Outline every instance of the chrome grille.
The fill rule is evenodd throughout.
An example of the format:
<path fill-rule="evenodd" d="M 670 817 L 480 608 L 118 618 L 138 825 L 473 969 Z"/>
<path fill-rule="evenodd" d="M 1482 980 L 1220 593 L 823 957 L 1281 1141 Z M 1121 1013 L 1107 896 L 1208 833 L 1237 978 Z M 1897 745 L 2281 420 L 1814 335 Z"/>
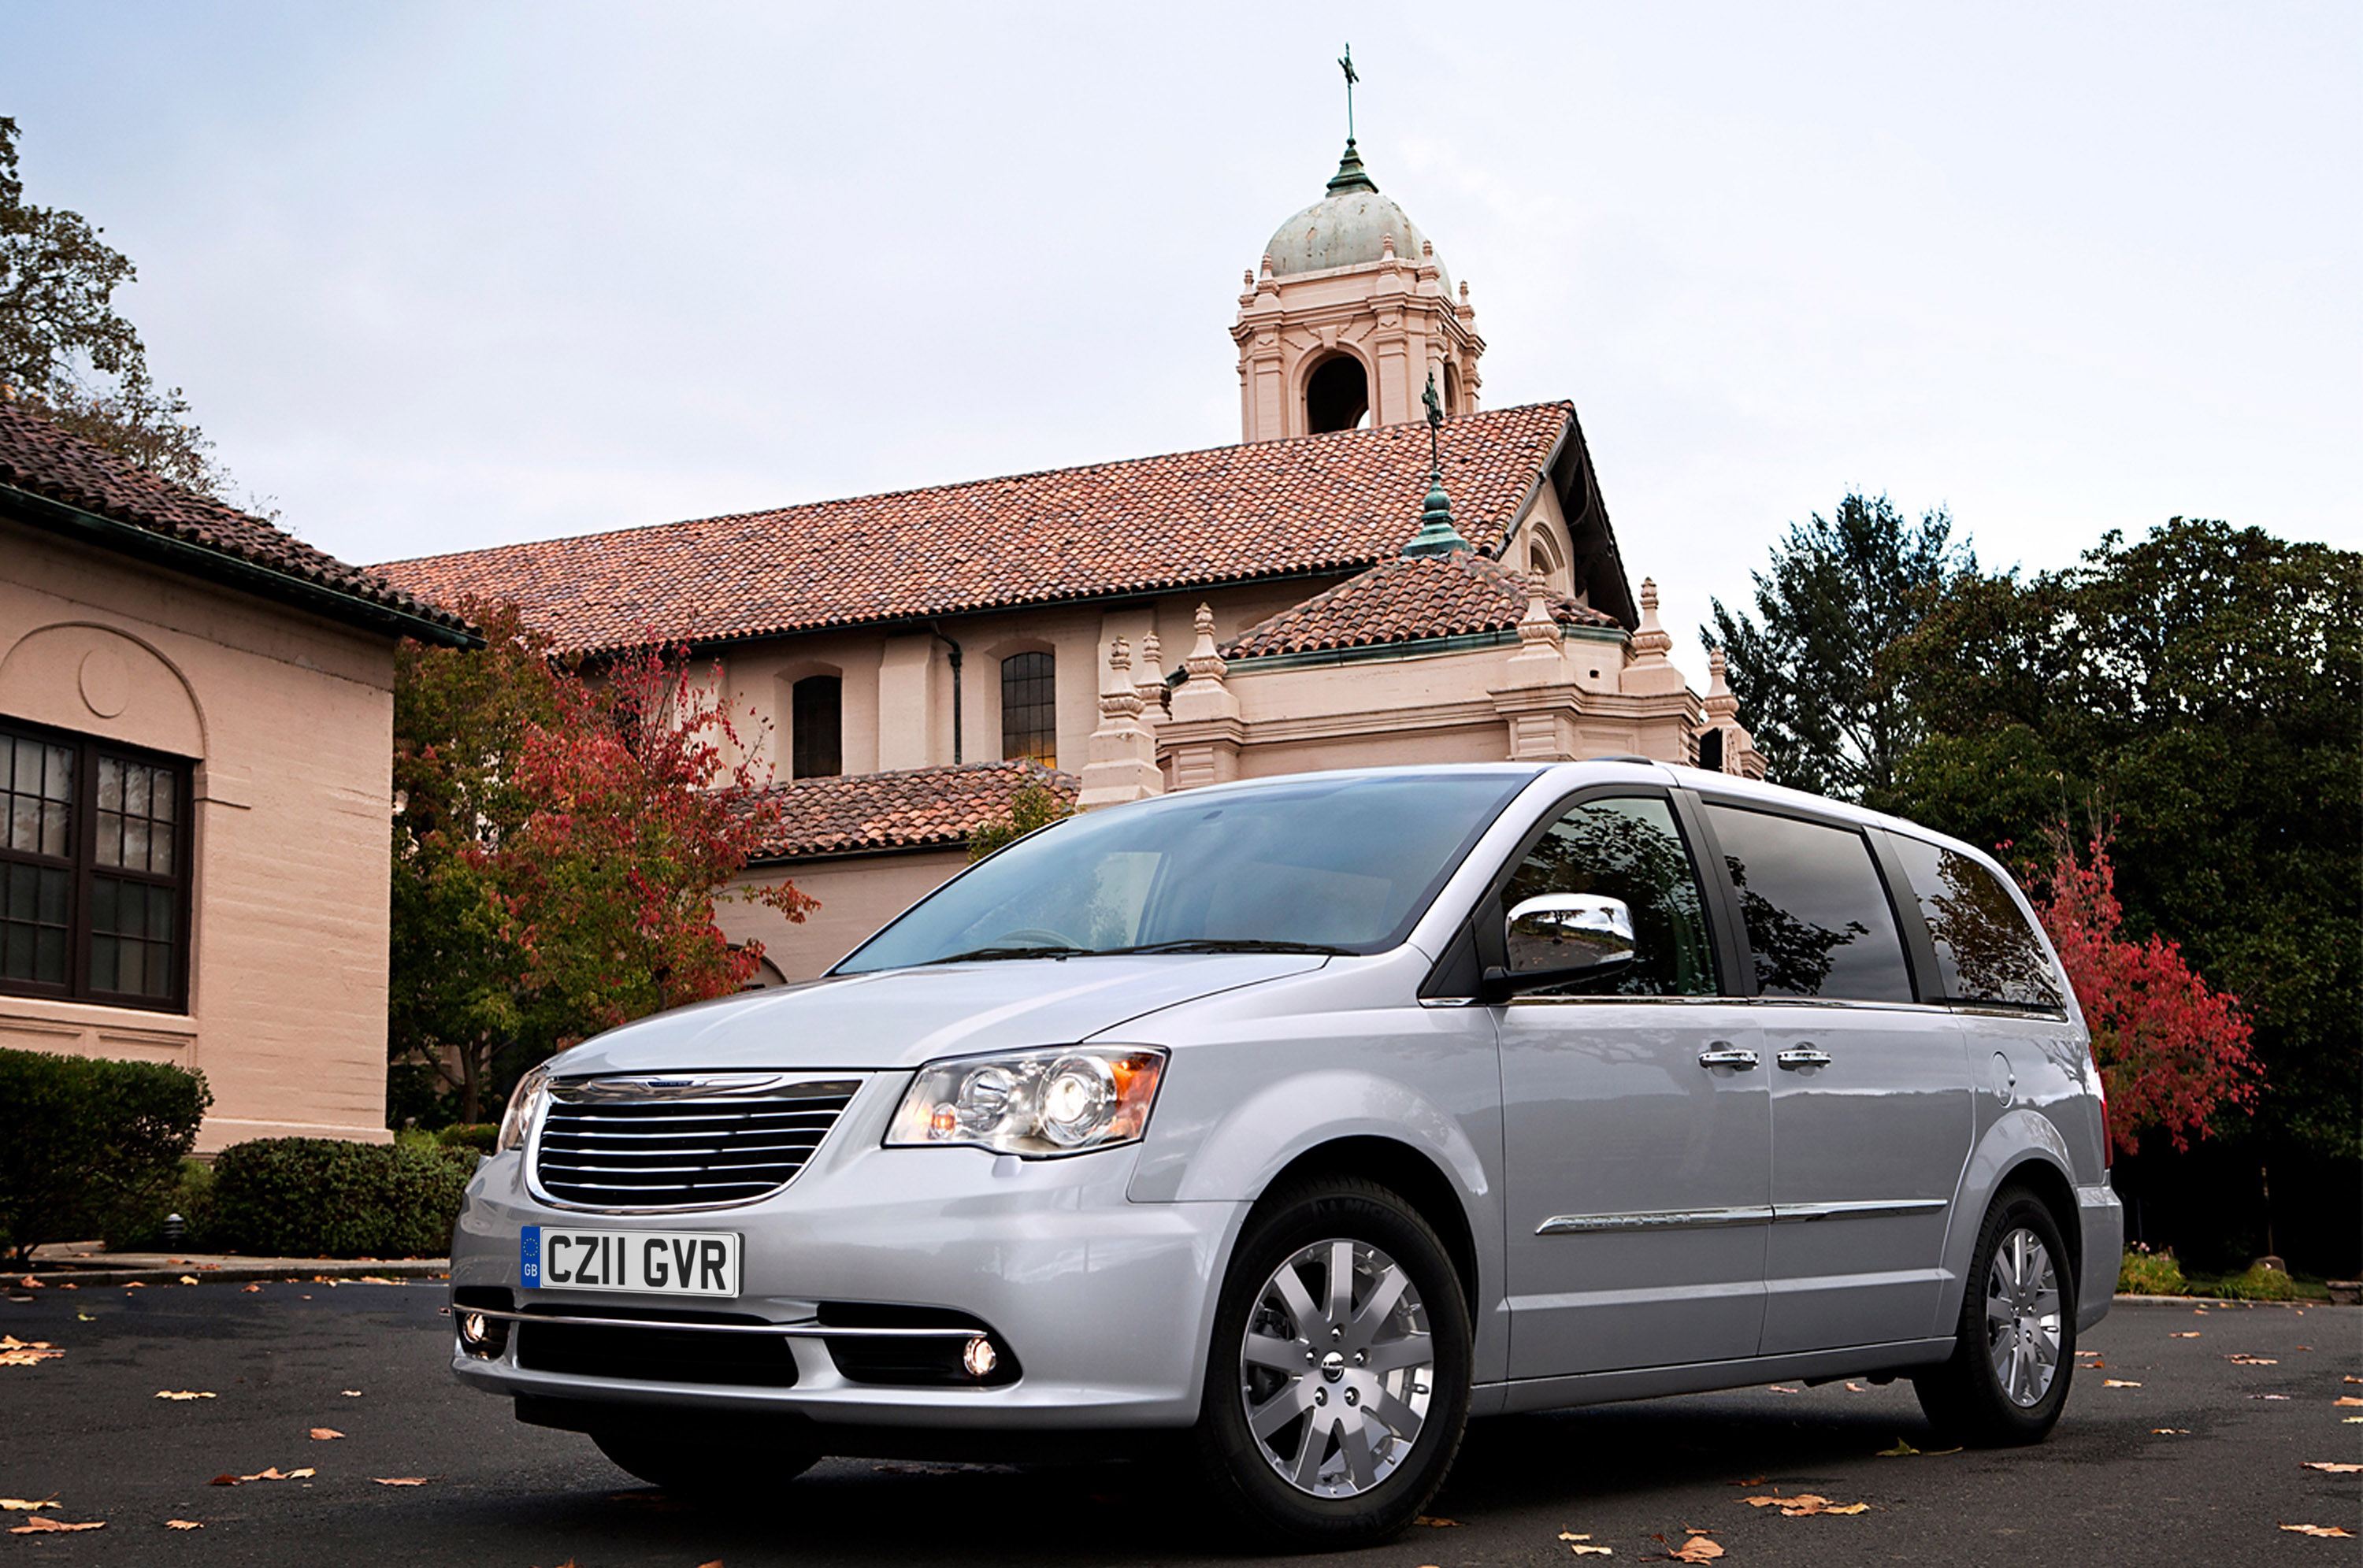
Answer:
<path fill-rule="evenodd" d="M 773 1074 L 655 1076 L 555 1084 L 536 1142 L 534 1172 L 538 1190 L 559 1202 L 605 1209 L 698 1208 L 749 1201 L 783 1187 L 808 1161 L 860 1086 L 853 1078 L 794 1079 Z"/>

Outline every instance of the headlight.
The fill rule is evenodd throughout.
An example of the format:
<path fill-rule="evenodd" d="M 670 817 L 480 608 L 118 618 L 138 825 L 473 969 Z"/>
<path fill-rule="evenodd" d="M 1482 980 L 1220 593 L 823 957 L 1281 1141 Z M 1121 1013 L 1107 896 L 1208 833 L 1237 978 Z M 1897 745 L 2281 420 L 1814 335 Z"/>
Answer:
<path fill-rule="evenodd" d="M 1167 1055 L 1162 1050 L 1137 1047 L 1074 1047 L 930 1063 L 921 1069 L 891 1122 L 885 1137 L 887 1146 L 967 1145 L 1028 1156 L 1061 1155 L 1137 1141 L 1143 1133 Z"/>
<path fill-rule="evenodd" d="M 546 1066 L 531 1068 L 519 1080 L 510 1097 L 497 1133 L 495 1154 L 505 1153 L 522 1146 L 534 1120 L 547 1098 L 550 1075 Z"/>

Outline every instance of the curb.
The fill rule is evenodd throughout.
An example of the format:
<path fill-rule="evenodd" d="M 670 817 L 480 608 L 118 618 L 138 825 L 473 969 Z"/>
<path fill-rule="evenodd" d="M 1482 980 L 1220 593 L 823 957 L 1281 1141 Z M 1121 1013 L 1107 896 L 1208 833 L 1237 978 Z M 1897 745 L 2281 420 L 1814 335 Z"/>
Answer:
<path fill-rule="evenodd" d="M 357 1263 L 341 1260 L 282 1260 L 273 1264 L 233 1265 L 201 1264 L 180 1267 L 132 1269 L 72 1269 L 6 1274 L 0 1279 L 14 1293 L 43 1288 L 219 1283 L 328 1282 L 394 1283 L 447 1277 L 450 1268 L 448 1258 L 395 1262 Z"/>

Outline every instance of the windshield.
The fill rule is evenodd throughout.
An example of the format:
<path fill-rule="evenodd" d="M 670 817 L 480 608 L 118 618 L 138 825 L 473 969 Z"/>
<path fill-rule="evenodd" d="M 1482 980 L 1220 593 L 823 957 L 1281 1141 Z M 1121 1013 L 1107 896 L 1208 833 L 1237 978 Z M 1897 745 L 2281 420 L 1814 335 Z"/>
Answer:
<path fill-rule="evenodd" d="M 1151 951 L 1375 952 L 1398 944 L 1470 845 L 1529 776 L 1490 771 L 1449 774 L 1319 777 L 1242 791 L 1171 796 L 1069 819 L 993 855 L 923 901 L 836 966 L 839 975 L 951 961 Z"/>

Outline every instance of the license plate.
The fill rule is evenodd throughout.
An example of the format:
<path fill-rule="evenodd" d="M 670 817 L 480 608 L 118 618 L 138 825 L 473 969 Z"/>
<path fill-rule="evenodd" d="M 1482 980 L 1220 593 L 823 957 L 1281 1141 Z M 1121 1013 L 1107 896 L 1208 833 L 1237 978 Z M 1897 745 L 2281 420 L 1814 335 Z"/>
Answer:
<path fill-rule="evenodd" d="M 739 1294 L 742 1238 L 737 1233 L 596 1231 L 528 1225 L 520 1231 L 521 1282 L 528 1288 L 570 1287 L 689 1297 L 735 1297 Z"/>

